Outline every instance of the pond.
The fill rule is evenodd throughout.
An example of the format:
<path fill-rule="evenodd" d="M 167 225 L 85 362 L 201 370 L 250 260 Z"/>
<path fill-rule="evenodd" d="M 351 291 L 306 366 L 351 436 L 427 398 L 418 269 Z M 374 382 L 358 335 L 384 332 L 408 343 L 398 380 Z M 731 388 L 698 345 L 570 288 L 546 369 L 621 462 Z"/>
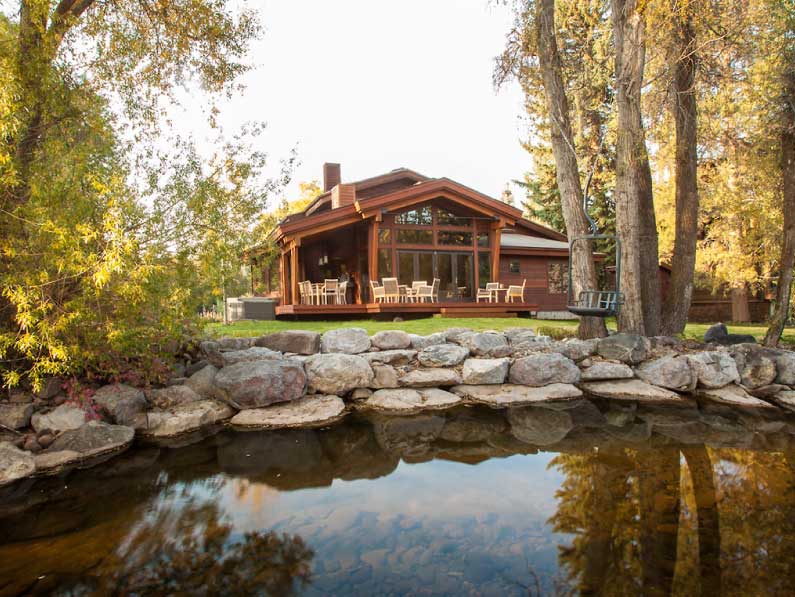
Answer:
<path fill-rule="evenodd" d="M 795 590 L 795 456 L 787 427 L 726 412 L 699 413 L 698 417 L 664 409 L 623 408 L 584 400 L 563 410 L 535 407 L 507 410 L 468 407 L 407 417 L 357 414 L 332 427 L 314 430 L 223 432 L 182 448 L 139 447 L 95 468 L 16 487 L 0 501 L 0 594 L 215 594 L 394 595 L 679 594 L 792 594 Z"/>

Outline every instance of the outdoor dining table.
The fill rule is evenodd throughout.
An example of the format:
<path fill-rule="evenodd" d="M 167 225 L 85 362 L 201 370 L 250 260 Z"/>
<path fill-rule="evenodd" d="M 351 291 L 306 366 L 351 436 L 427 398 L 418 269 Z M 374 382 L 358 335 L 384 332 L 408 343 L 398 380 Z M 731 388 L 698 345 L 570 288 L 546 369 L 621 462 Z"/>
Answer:
<path fill-rule="evenodd" d="M 500 302 L 499 292 L 505 292 L 507 295 L 508 287 L 500 284 L 500 287 L 496 289 L 492 289 L 490 292 L 490 297 L 489 302 Z M 504 297 L 504 302 L 508 298 Z"/>

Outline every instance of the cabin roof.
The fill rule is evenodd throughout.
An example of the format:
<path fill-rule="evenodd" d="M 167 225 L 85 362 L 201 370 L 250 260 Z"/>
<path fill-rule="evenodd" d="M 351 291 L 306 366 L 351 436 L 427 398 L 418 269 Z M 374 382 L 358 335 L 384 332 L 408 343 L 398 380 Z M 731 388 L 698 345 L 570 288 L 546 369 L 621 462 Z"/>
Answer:
<path fill-rule="evenodd" d="M 569 246 L 567 242 L 540 237 L 511 233 L 502 233 L 501 238 L 500 247 L 522 248 L 545 249 L 557 249 L 568 250 Z"/>

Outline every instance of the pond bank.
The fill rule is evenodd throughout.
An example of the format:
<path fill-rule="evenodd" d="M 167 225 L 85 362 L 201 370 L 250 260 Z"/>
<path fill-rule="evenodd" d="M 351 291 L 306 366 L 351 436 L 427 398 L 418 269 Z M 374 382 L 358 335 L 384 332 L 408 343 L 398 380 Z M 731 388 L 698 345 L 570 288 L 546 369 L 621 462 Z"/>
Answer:
<path fill-rule="evenodd" d="M 76 404 L 22 401 L 0 403 L 0 423 L 6 430 L 0 448 L 0 486 L 14 485 L 32 477 L 51 476 L 99 464 L 139 443 L 171 447 L 187 446 L 228 427 L 242 431 L 322 427 L 339 421 L 357 410 L 385 416 L 409 415 L 477 404 L 499 409 L 514 408 L 524 427 L 548 434 L 568 433 L 566 421 L 593 398 L 602 405 L 596 412 L 612 425 L 643 409 L 661 412 L 656 424 L 671 427 L 677 433 L 706 425 L 733 432 L 795 434 L 795 352 L 765 348 L 749 343 L 727 346 L 618 334 L 603 339 L 553 341 L 526 328 L 510 328 L 500 332 L 475 332 L 461 327 L 423 337 L 397 330 L 382 331 L 370 336 L 364 329 L 343 328 L 321 334 L 303 330 L 282 331 L 255 338 L 228 338 L 201 343 L 201 354 L 163 388 L 141 389 L 122 384 L 106 385 L 95 392 L 88 412 Z"/>

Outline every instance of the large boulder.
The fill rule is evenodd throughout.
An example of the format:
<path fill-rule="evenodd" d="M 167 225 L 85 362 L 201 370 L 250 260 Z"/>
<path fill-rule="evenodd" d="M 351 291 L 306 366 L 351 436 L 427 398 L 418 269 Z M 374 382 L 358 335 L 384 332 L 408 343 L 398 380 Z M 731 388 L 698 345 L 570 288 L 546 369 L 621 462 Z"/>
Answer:
<path fill-rule="evenodd" d="M 572 338 L 556 343 L 551 350 L 561 354 L 575 362 L 579 362 L 595 354 L 596 353 L 599 341 L 597 338 L 584 340 Z"/>
<path fill-rule="evenodd" d="M 774 405 L 764 400 L 751 396 L 745 389 L 740 386 L 732 384 L 724 387 L 716 388 L 706 388 L 699 391 L 698 396 L 703 399 L 719 404 L 749 409 L 764 410 L 777 409 Z"/>
<path fill-rule="evenodd" d="M 33 413 L 33 404 L 29 403 L 9 402 L 0 403 L 0 427 L 13 430 L 25 428 L 30 424 L 31 417 Z"/>
<path fill-rule="evenodd" d="M 399 385 L 403 387 L 446 387 L 462 383 L 460 375 L 455 370 L 440 368 L 433 368 L 431 369 L 418 369 L 410 371 L 399 377 Z"/>
<path fill-rule="evenodd" d="M 420 350 L 429 346 L 446 343 L 447 341 L 444 333 L 439 332 L 424 336 L 413 334 L 409 334 L 411 341 L 411 349 Z"/>
<path fill-rule="evenodd" d="M 219 397 L 220 393 L 215 385 L 215 378 L 218 372 L 217 368 L 210 364 L 208 364 L 191 375 L 186 381 L 184 385 L 188 387 L 201 397 L 207 399 Z"/>
<path fill-rule="evenodd" d="M 692 402 L 670 390 L 652 385 L 637 379 L 628 379 L 626 380 L 613 380 L 582 383 L 580 387 L 583 391 L 594 396 L 617 400 L 630 400 L 639 402 L 671 404 L 672 405 L 680 405 Z"/>
<path fill-rule="evenodd" d="M 542 353 L 516 359 L 510 368 L 509 379 L 510 383 L 538 387 L 554 383 L 572 384 L 579 382 L 581 374 L 580 370 L 572 360 L 558 353 Z"/>
<path fill-rule="evenodd" d="M 69 403 L 65 403 L 48 412 L 33 414 L 31 418 L 31 425 L 37 433 L 44 430 L 49 430 L 57 434 L 65 431 L 79 428 L 86 423 L 86 412 L 82 409 Z"/>
<path fill-rule="evenodd" d="M 29 452 L 21 450 L 9 442 L 0 442 L 0 487 L 10 484 L 16 481 L 33 475 L 36 469 L 35 461 L 33 455 Z"/>
<path fill-rule="evenodd" d="M 411 347 L 411 338 L 408 333 L 400 330 L 387 330 L 378 332 L 371 337 L 371 345 L 381 350 L 405 349 Z"/>
<path fill-rule="evenodd" d="M 510 359 L 506 358 L 490 359 L 480 358 L 469 358 L 464 363 L 462 374 L 463 383 L 472 385 L 489 384 L 500 384 L 504 383 L 507 375 L 510 363 Z"/>
<path fill-rule="evenodd" d="M 455 339 L 457 343 L 469 349 L 470 353 L 474 356 L 494 357 L 496 358 L 508 356 L 512 353 L 512 349 L 504 334 L 495 332 L 486 332 L 474 333 L 470 333 L 462 334 Z"/>
<path fill-rule="evenodd" d="M 313 355 L 306 360 L 305 365 L 310 392 L 325 394 L 331 394 L 341 396 L 358 387 L 369 387 L 373 380 L 373 371 L 366 359 L 355 355 L 333 353 Z"/>
<path fill-rule="evenodd" d="M 284 357 L 280 352 L 274 351 L 268 348 L 255 346 L 255 347 L 232 351 L 224 351 L 219 354 L 220 366 L 225 367 L 239 363 L 267 359 L 280 359 Z"/>
<path fill-rule="evenodd" d="M 251 429 L 267 429 L 315 427 L 322 426 L 337 421 L 345 415 L 345 404 L 342 399 L 334 395 L 310 395 L 292 402 L 259 409 L 250 409 L 240 412 L 233 417 L 230 422 L 233 426 Z"/>
<path fill-rule="evenodd" d="M 238 363 L 221 369 L 215 377 L 214 384 L 220 391 L 220 395 L 223 400 L 238 410 L 261 407 L 280 402 L 295 400 L 303 396 L 306 387 L 307 377 L 301 364 L 291 360 L 260 360 Z"/>
<path fill-rule="evenodd" d="M 147 413 L 147 428 L 144 434 L 155 439 L 170 438 L 200 430 L 228 419 L 234 415 L 235 411 L 226 404 L 213 400 L 200 400 L 192 402 L 180 404 L 166 410 L 151 411 Z"/>
<path fill-rule="evenodd" d="M 692 391 L 696 386 L 697 379 L 690 361 L 686 356 L 667 355 L 653 360 L 647 361 L 636 368 L 635 372 L 639 378 L 648 383 L 673 390 L 687 392 Z"/>
<path fill-rule="evenodd" d="M 471 328 L 463 327 L 450 327 L 443 332 L 446 342 L 458 343 L 461 337 L 468 334 L 473 333 L 473 331 Z"/>
<path fill-rule="evenodd" d="M 597 346 L 597 353 L 602 357 L 609 360 L 616 360 L 631 364 L 638 364 L 647 358 L 651 347 L 650 342 L 647 338 L 636 334 L 618 333 L 599 340 Z"/>
<path fill-rule="evenodd" d="M 782 384 L 790 386 L 795 386 L 795 352 L 789 351 L 781 351 L 776 358 L 776 362 L 777 374 L 775 382 L 778 384 Z"/>
<path fill-rule="evenodd" d="M 740 375 L 740 383 L 746 387 L 752 389 L 771 384 L 777 377 L 776 359 L 777 355 L 774 351 L 762 348 L 755 344 L 746 343 L 735 346 L 731 353 L 737 365 L 737 369 Z"/>
<path fill-rule="evenodd" d="M 256 338 L 250 337 L 224 337 L 216 340 L 218 347 L 221 351 L 234 351 L 247 349 L 254 345 Z"/>
<path fill-rule="evenodd" d="M 371 344 L 370 338 L 366 330 L 359 328 L 341 328 L 328 331 L 323 334 L 321 340 L 321 349 L 323 353 L 334 353 L 357 354 L 369 351 Z"/>
<path fill-rule="evenodd" d="M 142 390 L 123 384 L 112 384 L 98 388 L 93 397 L 94 402 L 115 424 L 133 427 L 140 425 L 142 413 L 146 410 L 147 402 Z"/>
<path fill-rule="evenodd" d="M 552 384 L 541 387 L 532 387 L 521 385 L 504 384 L 500 385 L 456 385 L 450 391 L 471 401 L 497 407 L 521 405 L 540 403 L 549 403 L 574 400 L 582 397 L 583 393 L 572 384 Z"/>
<path fill-rule="evenodd" d="M 399 387 L 398 374 L 397 369 L 391 365 L 379 364 L 372 364 L 373 378 L 370 387 L 377 389 L 382 389 L 395 388 Z"/>
<path fill-rule="evenodd" d="M 62 451 L 71 451 L 79 455 L 75 460 L 83 461 L 87 459 L 119 452 L 132 445 L 135 433 L 133 429 L 127 426 L 113 425 L 98 421 L 90 421 L 79 428 L 66 431 L 59 435 L 45 452 L 50 453 Z"/>
<path fill-rule="evenodd" d="M 775 404 L 784 409 L 791 412 L 795 412 L 795 390 L 784 390 L 775 394 L 771 399 Z"/>
<path fill-rule="evenodd" d="M 149 402 L 155 407 L 161 409 L 167 409 L 186 404 L 202 400 L 203 398 L 190 387 L 186 385 L 176 385 L 159 389 L 154 389 L 149 394 Z"/>
<path fill-rule="evenodd" d="M 708 328 L 703 337 L 704 343 L 715 343 L 722 344 L 726 343 L 729 333 L 727 327 L 724 323 L 717 323 Z"/>
<path fill-rule="evenodd" d="M 393 411 L 404 413 L 418 412 L 423 410 L 448 408 L 461 402 L 461 398 L 449 392 L 435 388 L 418 390 L 405 388 L 401 389 L 381 389 L 376 391 L 363 403 L 365 407 L 383 411 Z"/>
<path fill-rule="evenodd" d="M 417 351 L 410 349 L 392 349 L 390 350 L 384 350 L 377 352 L 371 352 L 363 353 L 359 356 L 366 359 L 370 364 L 379 363 L 393 365 L 405 365 L 412 361 L 417 356 Z"/>
<path fill-rule="evenodd" d="M 469 354 L 469 349 L 455 344 L 437 344 L 423 349 L 418 353 L 417 357 L 421 365 L 427 367 L 453 367 L 462 363 Z"/>
<path fill-rule="evenodd" d="M 316 332 L 305 330 L 289 330 L 263 335 L 255 340 L 255 346 L 263 347 L 284 353 L 291 353 L 303 355 L 311 355 L 320 352 L 320 334 Z"/>
<path fill-rule="evenodd" d="M 733 383 L 738 382 L 740 378 L 736 362 L 729 354 L 721 351 L 705 351 L 703 352 L 691 353 L 686 356 L 690 361 L 697 378 L 698 387 L 705 388 L 718 388 Z"/>
<path fill-rule="evenodd" d="M 516 439 L 529 444 L 543 446 L 555 444 L 564 438 L 574 427 L 571 417 L 567 411 L 552 410 L 532 406 L 508 409 L 507 417 L 511 427 L 511 432 Z"/>
<path fill-rule="evenodd" d="M 595 361 L 588 367 L 581 368 L 581 381 L 598 381 L 616 379 L 629 379 L 634 377 L 634 372 L 631 367 L 623 363 L 618 363 L 607 361 Z"/>

